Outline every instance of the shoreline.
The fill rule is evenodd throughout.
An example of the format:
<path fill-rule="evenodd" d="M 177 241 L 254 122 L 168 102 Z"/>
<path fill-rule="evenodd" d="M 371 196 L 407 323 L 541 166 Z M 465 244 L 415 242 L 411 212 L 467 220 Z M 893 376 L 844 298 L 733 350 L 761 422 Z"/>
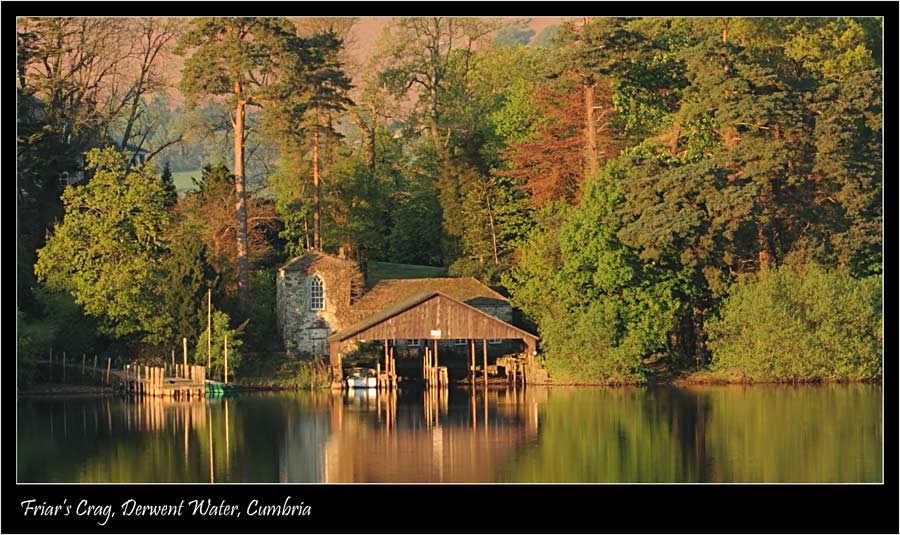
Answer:
<path fill-rule="evenodd" d="M 670 387 L 680 388 L 702 386 L 813 386 L 863 384 L 872 384 L 883 385 L 883 378 L 859 380 L 802 380 L 794 381 L 772 380 L 752 380 L 729 378 L 693 377 L 694 373 L 671 380 L 658 382 L 650 381 L 643 383 L 620 383 L 616 384 L 579 382 L 529 383 L 533 386 L 542 387 L 581 387 L 604 388 L 637 388 Z M 119 390 L 109 386 L 35 384 L 24 388 L 17 387 L 17 397 L 35 397 L 50 398 L 73 397 L 105 397 L 119 395 Z M 283 392 L 325 390 L 330 389 L 305 386 L 266 384 L 239 384 L 237 390 L 245 392 Z M 467 387 L 468 383 L 455 385 L 457 387 Z M 506 385 L 492 384 L 494 388 Z"/>

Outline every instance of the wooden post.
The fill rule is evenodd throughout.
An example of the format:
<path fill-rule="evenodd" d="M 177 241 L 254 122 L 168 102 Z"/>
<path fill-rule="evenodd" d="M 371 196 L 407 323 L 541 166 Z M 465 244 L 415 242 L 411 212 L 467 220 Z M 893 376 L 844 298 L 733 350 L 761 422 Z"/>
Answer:
<path fill-rule="evenodd" d="M 483 375 L 484 379 L 483 379 L 485 390 L 488 385 L 488 353 L 487 340 L 483 338 Z M 486 397 L 486 390 L 485 395 Z"/>
<path fill-rule="evenodd" d="M 172 365 L 173 369 L 173 373 L 174 373 L 175 361 L 175 350 L 173 349 L 171 353 Z"/>
<path fill-rule="evenodd" d="M 183 339 L 183 363 L 186 367 L 187 365 L 187 358 L 188 354 L 187 341 L 186 337 L 184 338 Z"/>
<path fill-rule="evenodd" d="M 48 372 L 48 381 L 52 381 L 52 369 L 53 357 L 52 346 L 49 350 Z"/>
<path fill-rule="evenodd" d="M 395 351 L 393 346 L 391 346 L 390 351 L 390 374 L 392 377 L 396 375 L 396 368 L 395 357 L 394 355 Z"/>
<path fill-rule="evenodd" d="M 433 383 L 436 387 L 438 384 L 438 370 L 439 366 L 438 355 L 438 341 L 439 340 L 435 339 L 434 344 L 434 360 L 432 368 Z"/>
<path fill-rule="evenodd" d="M 226 332 L 224 339 L 224 383 L 228 385 L 228 353 L 227 336 Z"/>
<path fill-rule="evenodd" d="M 211 318 L 211 289 L 208 289 L 208 332 L 207 341 L 208 349 L 208 355 L 207 374 L 211 366 L 211 339 L 212 335 Z"/>
<path fill-rule="evenodd" d="M 107 359 L 106 383 L 108 386 L 110 381 L 111 361 L 111 357 Z"/>
<path fill-rule="evenodd" d="M 65 385 L 66 379 L 66 368 L 65 370 L 66 364 L 66 354 L 67 353 L 63 352 L 62 363 L 62 380 Z"/>
<path fill-rule="evenodd" d="M 96 354 L 94 357 L 93 366 L 94 370 L 97 370 L 98 358 Z"/>
<path fill-rule="evenodd" d="M 469 374 L 471 377 L 470 383 L 471 381 L 473 388 L 475 385 L 475 340 L 469 340 L 469 346 L 470 350 L 469 352 L 471 364 L 469 364 Z"/>
<path fill-rule="evenodd" d="M 86 354 L 83 353 L 82 364 L 81 369 L 81 373 L 82 379 L 83 379 L 85 368 L 85 364 Z"/>

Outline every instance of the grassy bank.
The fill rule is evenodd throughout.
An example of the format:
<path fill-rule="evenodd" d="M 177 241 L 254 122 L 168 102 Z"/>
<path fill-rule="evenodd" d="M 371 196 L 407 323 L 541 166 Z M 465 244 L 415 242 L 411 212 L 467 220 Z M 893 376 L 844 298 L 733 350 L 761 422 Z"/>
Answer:
<path fill-rule="evenodd" d="M 882 382 L 882 377 L 874 378 L 852 379 L 846 378 L 836 379 L 814 378 L 771 378 L 765 379 L 749 377 L 733 373 L 726 373 L 707 370 L 697 371 L 698 372 L 687 373 L 669 382 L 669 384 L 676 386 L 705 385 L 751 385 L 774 384 L 838 384 L 861 383 L 878 383 Z"/>
<path fill-rule="evenodd" d="M 293 390 L 323 388 L 329 387 L 330 383 L 328 368 L 326 362 L 321 359 L 312 360 L 287 358 L 283 354 L 273 353 L 260 353 L 245 356 L 241 366 L 236 375 L 236 384 L 245 387 L 284 390 Z"/>
<path fill-rule="evenodd" d="M 418 278 L 446 277 L 446 269 L 442 267 L 438 267 L 396 263 L 373 261 L 368 262 L 368 270 L 367 275 L 369 279 L 395 279 Z"/>

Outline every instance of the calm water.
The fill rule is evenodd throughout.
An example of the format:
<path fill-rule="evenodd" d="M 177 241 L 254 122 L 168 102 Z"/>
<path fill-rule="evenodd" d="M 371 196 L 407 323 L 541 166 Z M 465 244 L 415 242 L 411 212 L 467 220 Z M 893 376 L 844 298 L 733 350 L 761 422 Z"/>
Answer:
<path fill-rule="evenodd" d="M 880 482 L 882 469 L 881 386 L 853 385 L 847 386 L 658 388 L 652 389 L 538 388 L 498 391 L 452 390 L 447 394 L 415 392 L 377 396 L 373 392 L 255 394 L 203 402 L 137 401 L 121 398 L 97 399 L 18 399 L 18 481 L 31 482 Z"/>

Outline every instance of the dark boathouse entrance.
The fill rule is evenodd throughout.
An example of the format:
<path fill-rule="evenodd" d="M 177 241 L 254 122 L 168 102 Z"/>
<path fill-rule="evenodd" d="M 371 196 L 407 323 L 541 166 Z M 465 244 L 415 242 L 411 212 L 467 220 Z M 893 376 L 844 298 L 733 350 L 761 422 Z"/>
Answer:
<path fill-rule="evenodd" d="M 465 341 L 469 379 L 474 383 L 476 371 L 480 367 L 485 385 L 488 379 L 488 342 L 495 340 L 522 340 L 524 347 L 523 355 L 499 361 L 506 369 L 506 375 L 514 381 L 519 378 L 524 381 L 528 363 L 534 364 L 538 340 L 536 336 L 438 291 L 425 290 L 412 295 L 393 305 L 329 337 L 330 362 L 334 379 L 342 377 L 342 357 L 354 348 L 356 342 L 379 340 L 384 342 L 384 360 L 378 364 L 378 387 L 395 387 L 398 377 L 394 348 L 396 340 L 422 340 L 426 342 L 416 356 L 421 359 L 421 379 L 429 386 L 446 386 L 449 381 L 448 368 L 442 365 L 438 341 L 453 340 L 455 344 Z"/>

